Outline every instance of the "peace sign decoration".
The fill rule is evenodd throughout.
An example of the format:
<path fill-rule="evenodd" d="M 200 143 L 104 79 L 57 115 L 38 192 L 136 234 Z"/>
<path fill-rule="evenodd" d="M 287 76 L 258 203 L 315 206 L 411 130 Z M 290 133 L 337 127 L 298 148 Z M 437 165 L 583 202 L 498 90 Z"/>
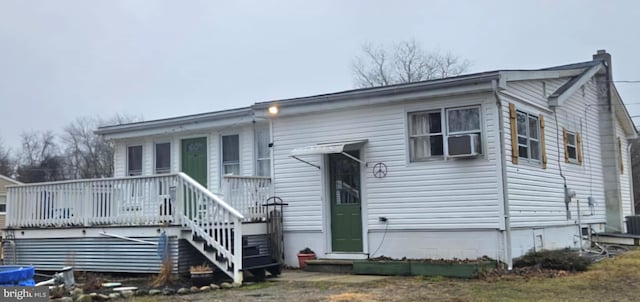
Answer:
<path fill-rule="evenodd" d="M 387 168 L 386 164 L 385 164 L 381 162 L 375 164 L 372 171 L 375 178 L 382 178 L 386 177 L 387 173 Z"/>

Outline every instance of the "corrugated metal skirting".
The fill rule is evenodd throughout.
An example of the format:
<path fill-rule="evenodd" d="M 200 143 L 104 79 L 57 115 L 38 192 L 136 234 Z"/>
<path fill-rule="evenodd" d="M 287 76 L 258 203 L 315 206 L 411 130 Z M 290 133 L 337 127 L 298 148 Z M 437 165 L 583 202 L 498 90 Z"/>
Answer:
<path fill-rule="evenodd" d="M 158 273 L 162 262 L 158 254 L 156 245 L 147 244 L 109 237 L 91 237 L 89 238 L 82 238 L 24 239 L 16 239 L 17 263 L 23 265 L 34 265 L 37 270 L 58 270 L 62 267 L 70 265 L 79 271 L 149 273 Z M 188 265 L 179 265 L 179 245 L 183 246 L 181 250 L 186 250 L 185 243 L 179 244 L 178 237 L 168 237 L 170 255 L 173 260 L 173 271 L 183 273 L 185 268 L 188 270 Z M 159 237 L 139 237 L 138 239 L 158 243 Z M 190 254 L 184 253 L 183 256 Z"/>

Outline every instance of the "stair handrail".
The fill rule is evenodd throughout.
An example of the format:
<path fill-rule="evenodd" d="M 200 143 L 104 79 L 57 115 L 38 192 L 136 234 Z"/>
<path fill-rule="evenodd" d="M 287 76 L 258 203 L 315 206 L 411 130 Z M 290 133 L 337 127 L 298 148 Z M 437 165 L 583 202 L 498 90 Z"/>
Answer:
<path fill-rule="evenodd" d="M 178 172 L 178 190 L 175 192 L 179 211 L 179 217 L 182 225 L 189 228 L 192 233 L 205 240 L 205 242 L 216 249 L 217 253 L 226 258 L 226 261 L 220 261 L 215 257 L 207 257 L 226 274 L 233 279 L 235 283 L 242 284 L 242 272 L 240 271 L 242 266 L 242 222 L 245 218 L 241 213 L 232 207 L 222 199 L 211 192 L 202 185 L 184 173 Z M 188 197 L 194 199 L 189 205 L 189 207 L 196 207 L 190 209 L 188 215 L 185 205 L 188 201 L 184 199 L 188 192 L 181 192 L 185 185 L 196 194 L 200 195 Z M 223 217 L 222 221 L 216 221 L 215 218 L 220 218 L 220 213 L 216 213 L 216 217 L 209 217 L 210 209 L 215 209 L 217 208 L 222 209 L 224 213 L 229 215 L 227 222 Z M 206 214 L 204 219 L 211 219 L 203 221 L 199 219 L 199 211 L 203 201 L 205 204 L 205 208 Z M 218 235 L 217 241 L 212 234 Z M 193 243 L 193 239 L 188 241 Z"/>
<path fill-rule="evenodd" d="M 238 219 L 242 220 L 246 218 L 238 211 L 232 207 L 230 205 L 196 181 L 183 172 L 178 172 L 177 175 L 182 179 L 194 187 L 206 196 L 214 200 L 222 206 L 226 210 Z"/>

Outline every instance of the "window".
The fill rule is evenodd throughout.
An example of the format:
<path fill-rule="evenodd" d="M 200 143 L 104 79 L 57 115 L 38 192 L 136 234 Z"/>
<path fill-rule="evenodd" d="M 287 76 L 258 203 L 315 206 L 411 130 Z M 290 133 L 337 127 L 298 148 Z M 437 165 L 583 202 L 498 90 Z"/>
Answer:
<path fill-rule="evenodd" d="M 527 158 L 531 160 L 540 161 L 540 125 L 538 117 L 521 111 L 517 111 L 517 133 L 518 155 L 521 158 Z"/>
<path fill-rule="evenodd" d="M 226 135 L 222 137 L 222 152 L 223 174 L 226 175 L 240 175 L 239 145 L 239 135 Z"/>
<path fill-rule="evenodd" d="M 271 164 L 269 143 L 270 145 L 270 135 L 268 127 L 259 127 L 255 129 L 256 163 L 256 176 L 270 176 L 271 172 L 270 166 Z"/>
<path fill-rule="evenodd" d="M 155 143 L 155 173 L 157 174 L 170 173 L 171 154 L 170 156 L 171 151 L 171 147 L 170 143 Z"/>
<path fill-rule="evenodd" d="M 434 158 L 443 157 L 447 148 L 446 141 L 446 136 L 458 136 L 468 134 L 477 134 L 481 137 L 480 106 L 472 106 L 474 107 L 450 108 L 419 112 L 409 113 L 409 129 L 410 161 L 419 161 Z M 442 117 L 446 115 L 446 119 Z"/>
<path fill-rule="evenodd" d="M 547 163 L 544 128 L 545 130 L 544 114 L 538 116 L 522 111 L 517 111 L 514 103 L 509 103 L 509 112 L 511 139 L 511 155 L 513 164 L 518 164 L 520 158 L 526 159 L 530 161 L 539 162 L 542 168 L 546 170 Z"/>
<path fill-rule="evenodd" d="M 410 143 L 411 161 L 415 161 L 443 155 L 443 136 L 441 124 L 441 111 L 437 111 L 433 112 L 423 112 L 410 114 Z"/>
<path fill-rule="evenodd" d="M 569 163 L 573 163 L 582 164 L 582 150 L 580 133 L 569 131 L 563 128 L 563 134 L 565 157 L 565 162 Z"/>
<path fill-rule="evenodd" d="M 127 169 L 127 176 L 135 176 L 142 175 L 142 148 L 141 144 L 136 146 L 128 146 L 127 161 L 128 164 Z"/>
<path fill-rule="evenodd" d="M 6 196 L 0 196 L 0 214 L 5 214 L 6 212 Z"/>
<path fill-rule="evenodd" d="M 567 132 L 567 146 L 566 148 L 568 153 L 568 157 L 570 161 L 577 161 L 577 146 L 576 137 L 577 137 L 575 133 Z"/>

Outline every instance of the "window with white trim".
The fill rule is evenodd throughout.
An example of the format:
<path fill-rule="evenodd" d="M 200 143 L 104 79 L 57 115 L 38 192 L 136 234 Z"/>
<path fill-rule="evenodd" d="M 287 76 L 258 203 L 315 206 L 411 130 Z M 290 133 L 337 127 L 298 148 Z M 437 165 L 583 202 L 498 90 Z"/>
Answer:
<path fill-rule="evenodd" d="M 540 160 L 541 153 L 540 148 L 541 148 L 540 139 L 540 125 L 538 116 L 533 115 L 522 111 L 517 111 L 517 132 L 518 154 L 519 158 L 525 158 L 536 161 Z"/>
<path fill-rule="evenodd" d="M 155 173 L 159 174 L 170 173 L 171 153 L 171 144 L 168 142 L 161 143 L 155 143 Z"/>
<path fill-rule="evenodd" d="M 235 134 L 236 135 L 225 135 L 221 137 L 222 143 L 222 155 L 223 175 L 240 175 L 240 160 L 239 139 L 239 135 Z"/>
<path fill-rule="evenodd" d="M 270 137 L 269 128 L 265 126 L 256 127 L 255 132 L 256 161 L 256 168 L 255 172 L 257 176 L 264 176 L 269 177 L 271 173 L 271 167 L 270 150 L 269 146 L 270 142 Z"/>
<path fill-rule="evenodd" d="M 480 115 L 480 106 L 467 106 L 469 107 L 444 108 L 433 110 L 417 112 L 412 112 L 408 114 L 409 130 L 409 142 L 410 160 L 411 162 L 427 160 L 435 158 L 444 158 L 447 149 L 447 137 L 460 136 L 471 134 L 477 134 L 480 139 L 482 133 Z"/>
<path fill-rule="evenodd" d="M 137 176 L 142 175 L 142 145 L 136 145 L 132 146 L 128 146 L 127 151 L 127 176 Z"/>
<path fill-rule="evenodd" d="M 568 160 L 571 162 L 578 162 L 578 149 L 577 136 L 576 132 L 566 131 L 566 148 Z"/>

